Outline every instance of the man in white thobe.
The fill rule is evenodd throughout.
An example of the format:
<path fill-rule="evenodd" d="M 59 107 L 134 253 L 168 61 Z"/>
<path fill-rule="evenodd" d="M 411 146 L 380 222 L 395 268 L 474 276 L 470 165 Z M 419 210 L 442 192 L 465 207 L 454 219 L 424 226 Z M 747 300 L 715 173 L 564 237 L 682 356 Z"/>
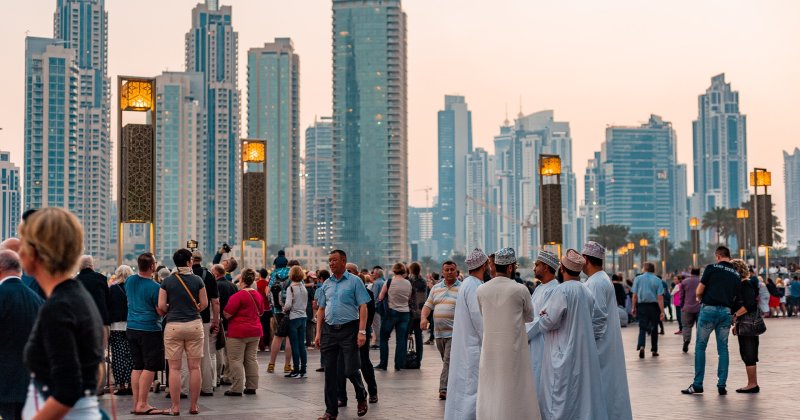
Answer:
<path fill-rule="evenodd" d="M 602 334 L 596 338 L 601 375 L 601 381 L 607 406 L 609 419 L 627 420 L 633 418 L 631 408 L 620 323 L 617 310 L 618 308 L 613 285 L 608 275 L 603 269 L 605 254 L 605 248 L 596 242 L 590 241 L 585 244 L 582 253 L 586 261 L 583 271 L 589 277 L 585 284 L 594 297 L 595 305 L 593 316 L 593 325 L 602 324 Z"/>
<path fill-rule="evenodd" d="M 449 420 L 468 420 L 476 418 L 476 410 L 478 387 L 478 377 L 483 329 L 483 324 L 477 298 L 478 287 L 483 283 L 484 274 L 488 267 L 488 256 L 480 249 L 476 247 L 465 261 L 470 275 L 463 281 L 459 290 L 455 312 L 450 359 L 450 363 L 453 368 L 449 370 L 448 385 L 448 397 L 446 401 L 445 414 L 444 419 Z"/>
<path fill-rule="evenodd" d="M 531 298 L 534 318 L 534 322 L 526 324 L 529 344 L 529 349 L 532 365 L 532 374 L 536 388 L 539 401 L 545 398 L 543 393 L 548 391 L 548 387 L 543 385 L 541 381 L 541 367 L 544 350 L 544 338 L 539 328 L 533 328 L 535 321 L 538 320 L 540 311 L 543 309 L 555 289 L 560 284 L 556 280 L 556 273 L 559 267 L 559 260 L 557 255 L 545 250 L 541 250 L 538 254 L 534 269 L 534 274 L 537 280 L 541 282 L 536 288 Z"/>
<path fill-rule="evenodd" d="M 542 406 L 542 417 L 549 420 L 607 420 L 608 416 L 603 391 L 601 387 L 599 362 L 592 321 L 594 300 L 590 292 L 578 279 L 586 260 L 575 250 L 569 249 L 561 261 L 558 278 L 563 281 L 552 294 L 533 327 L 538 328 L 545 337 L 545 346 L 540 380 L 549 387 L 544 393 L 545 398 L 539 401 Z"/>
<path fill-rule="evenodd" d="M 533 320 L 530 296 L 527 288 L 514 280 L 517 264 L 514 250 L 510 248 L 503 248 L 495 254 L 495 265 L 498 276 L 478 288 L 477 297 L 481 312 L 484 328 L 480 358 L 477 407 L 477 419 L 540 419 L 540 411 L 532 376 L 527 374 L 531 368 L 530 354 L 526 352 L 527 342 L 525 323 Z"/>

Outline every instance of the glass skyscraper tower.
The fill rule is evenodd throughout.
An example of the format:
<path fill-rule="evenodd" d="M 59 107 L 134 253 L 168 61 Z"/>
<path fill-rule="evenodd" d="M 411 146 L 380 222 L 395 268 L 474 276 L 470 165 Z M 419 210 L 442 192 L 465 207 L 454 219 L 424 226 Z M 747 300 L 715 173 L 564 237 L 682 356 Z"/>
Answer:
<path fill-rule="evenodd" d="M 784 162 L 784 176 L 786 215 L 786 244 L 789 249 L 793 249 L 800 246 L 800 149 L 796 147 L 791 154 L 785 151 L 783 152 Z"/>
<path fill-rule="evenodd" d="M 292 41 L 288 38 L 276 38 L 274 42 L 265 44 L 262 48 L 253 48 L 248 51 L 248 138 L 266 139 L 267 145 L 267 244 L 285 247 L 302 242 L 301 235 L 302 225 L 300 203 L 301 190 L 300 185 L 299 92 L 299 56 L 295 54 Z"/>
<path fill-rule="evenodd" d="M 443 258 L 449 257 L 451 253 L 456 252 L 467 255 L 466 240 L 467 229 L 465 225 L 466 221 L 467 165 L 467 157 L 472 151 L 472 139 L 471 114 L 463 96 L 445 95 L 445 109 L 438 112 L 438 203 L 434 225 L 435 235 L 440 253 Z"/>
<path fill-rule="evenodd" d="M 17 228 L 20 222 L 21 213 L 20 192 L 20 169 L 10 161 L 10 152 L 0 151 L 0 241 L 17 236 Z"/>
<path fill-rule="evenodd" d="M 219 6 L 217 0 L 208 0 L 203 4 L 199 4 L 192 10 L 192 27 L 186 35 L 186 71 L 202 73 L 205 90 L 206 112 L 206 137 L 200 147 L 204 149 L 203 159 L 207 162 L 208 170 L 200 175 L 197 182 L 203 182 L 206 193 L 203 203 L 205 203 L 204 238 L 198 238 L 200 249 L 211 255 L 224 241 L 233 246 L 238 244 L 239 236 L 240 182 L 240 93 L 238 89 L 237 61 L 238 57 L 238 35 L 232 28 L 232 8 L 228 6 Z"/>
<path fill-rule="evenodd" d="M 330 117 L 323 117 L 305 130 L 305 195 L 304 200 L 306 208 L 306 243 L 315 247 L 321 247 L 331 251 L 333 245 L 332 226 L 333 217 L 331 207 L 333 190 L 332 163 L 332 123 Z"/>
<path fill-rule="evenodd" d="M 407 225 L 408 190 L 407 185 L 407 111 L 406 16 L 402 9 L 400 0 L 333 0 L 333 170 L 335 186 L 333 190 L 334 228 L 336 244 L 348 252 L 349 260 L 364 265 L 375 263 L 387 264 L 407 260 L 408 250 Z"/>

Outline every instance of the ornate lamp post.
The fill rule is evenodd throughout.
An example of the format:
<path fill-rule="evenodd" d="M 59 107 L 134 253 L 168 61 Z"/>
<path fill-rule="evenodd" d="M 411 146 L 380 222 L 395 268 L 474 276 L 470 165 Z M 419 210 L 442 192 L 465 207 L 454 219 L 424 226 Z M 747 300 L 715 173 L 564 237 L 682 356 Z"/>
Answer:
<path fill-rule="evenodd" d="M 661 250 L 660 249 L 661 259 L 661 271 L 662 277 L 666 275 L 667 254 L 668 250 L 668 229 L 659 229 L 660 244 Z"/>
<path fill-rule="evenodd" d="M 647 248 L 649 244 L 647 239 L 643 238 L 639 240 L 639 246 L 641 247 L 640 252 L 640 270 L 644 270 L 643 266 L 645 262 L 647 253 Z"/>
<path fill-rule="evenodd" d="M 628 259 L 628 269 L 630 270 L 634 270 L 634 274 L 635 272 L 634 255 L 635 245 L 633 242 L 629 242 L 626 246 L 627 246 L 628 253 L 627 251 Z"/>
<path fill-rule="evenodd" d="M 754 193 L 751 197 L 751 203 L 753 204 L 755 228 L 755 243 L 756 247 L 755 258 L 755 270 L 758 275 L 759 269 L 759 246 L 765 247 L 765 263 L 767 275 L 769 268 L 769 249 L 772 245 L 772 214 L 771 197 L 768 193 L 768 187 L 771 186 L 771 173 L 763 168 L 754 168 L 754 171 L 750 173 L 750 184 L 754 189 Z M 759 186 L 764 188 L 763 194 L 759 194 Z"/>
<path fill-rule="evenodd" d="M 699 232 L 699 219 L 696 217 L 692 217 L 689 223 L 691 230 L 692 257 L 692 266 L 697 268 L 698 264 L 698 257 L 700 241 Z"/>
<path fill-rule="evenodd" d="M 557 155 L 545 155 L 543 154 L 539 156 L 539 200 L 541 227 L 541 242 L 542 248 L 549 246 L 555 246 L 558 255 L 561 256 L 561 246 L 563 239 L 561 188 L 560 178 L 561 174 L 561 158 Z M 523 238 L 523 254 L 527 257 L 527 248 L 528 238 Z"/>
<path fill-rule="evenodd" d="M 626 265 L 627 255 L 627 247 L 623 246 L 624 247 L 620 247 L 617 251 L 619 263 L 619 270 L 625 273 L 627 269 Z"/>
<path fill-rule="evenodd" d="M 749 217 L 749 209 L 737 209 L 736 214 L 737 219 L 741 222 L 739 226 L 739 232 L 742 234 L 738 237 L 740 256 L 741 259 L 746 260 L 747 240 L 747 222 L 746 222 Z"/>
<path fill-rule="evenodd" d="M 267 229 L 266 204 L 267 169 L 266 162 L 266 141 L 255 139 L 242 139 L 242 146 L 242 245 L 242 261 L 245 257 L 246 242 L 251 241 L 261 242 L 263 264 L 267 267 L 266 248 Z"/>

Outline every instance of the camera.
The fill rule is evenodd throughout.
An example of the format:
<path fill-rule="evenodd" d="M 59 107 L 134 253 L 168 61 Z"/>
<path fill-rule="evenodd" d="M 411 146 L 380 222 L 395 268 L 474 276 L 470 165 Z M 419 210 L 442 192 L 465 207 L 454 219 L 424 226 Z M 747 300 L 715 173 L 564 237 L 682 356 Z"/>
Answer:
<path fill-rule="evenodd" d="M 231 246 L 226 243 L 225 242 L 222 246 L 222 248 L 225 252 L 226 253 L 230 253 L 231 251 Z"/>

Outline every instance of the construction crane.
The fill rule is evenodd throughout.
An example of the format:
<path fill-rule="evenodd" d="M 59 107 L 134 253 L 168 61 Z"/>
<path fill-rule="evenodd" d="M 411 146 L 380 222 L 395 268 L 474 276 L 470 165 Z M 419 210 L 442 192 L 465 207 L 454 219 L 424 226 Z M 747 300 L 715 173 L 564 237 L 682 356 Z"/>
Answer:
<path fill-rule="evenodd" d="M 417 191 L 425 191 L 426 195 L 426 205 L 429 209 L 431 207 L 430 202 L 429 194 L 432 190 L 433 188 L 429 186 L 426 186 L 425 188 L 414 190 Z"/>
<path fill-rule="evenodd" d="M 505 213 L 498 207 L 490 204 L 481 199 L 466 195 L 466 199 L 473 202 L 495 214 L 521 227 L 522 231 L 522 244 L 521 255 L 529 258 L 528 247 L 529 238 L 528 231 L 532 228 L 537 226 L 537 224 L 533 223 L 532 219 L 535 209 L 532 209 L 528 214 L 525 221 L 521 221 Z"/>

